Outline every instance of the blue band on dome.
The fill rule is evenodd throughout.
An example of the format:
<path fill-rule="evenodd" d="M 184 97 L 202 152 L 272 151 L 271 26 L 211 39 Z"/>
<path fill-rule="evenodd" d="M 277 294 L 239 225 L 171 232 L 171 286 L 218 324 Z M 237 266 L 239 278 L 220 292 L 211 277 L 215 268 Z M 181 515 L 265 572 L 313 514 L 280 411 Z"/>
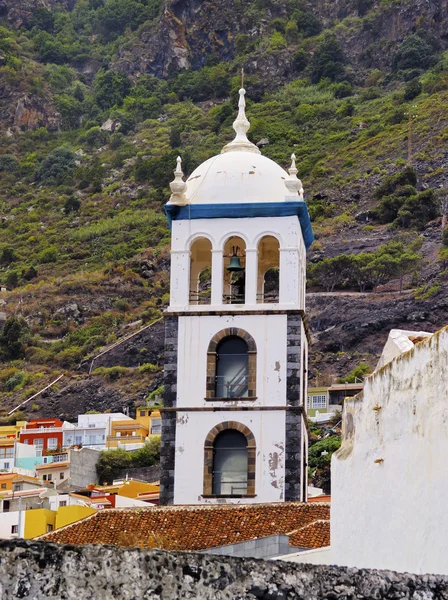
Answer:
<path fill-rule="evenodd" d="M 299 220 L 305 245 L 308 250 L 314 240 L 311 221 L 305 201 L 289 201 L 287 202 L 230 203 L 214 204 L 195 204 L 183 206 L 178 206 L 170 204 L 165 205 L 165 212 L 167 216 L 170 228 L 173 220 L 183 220 L 225 218 L 243 218 L 268 217 L 297 216 Z"/>

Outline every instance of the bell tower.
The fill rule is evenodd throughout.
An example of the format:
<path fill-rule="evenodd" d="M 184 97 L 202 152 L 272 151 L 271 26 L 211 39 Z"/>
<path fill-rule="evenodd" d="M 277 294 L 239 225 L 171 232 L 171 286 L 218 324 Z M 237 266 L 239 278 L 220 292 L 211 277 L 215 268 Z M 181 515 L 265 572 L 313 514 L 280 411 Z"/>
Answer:
<path fill-rule="evenodd" d="M 172 232 L 170 305 L 165 314 L 165 386 L 162 428 L 161 473 L 161 504 L 242 503 L 307 500 L 307 436 L 305 424 L 308 348 L 309 335 L 305 317 L 306 251 L 313 240 L 312 228 L 293 156 L 288 172 L 266 157 L 246 138 L 250 125 L 245 113 L 245 90 L 241 88 L 238 115 L 233 125 L 236 136 L 219 154 L 204 162 L 184 182 L 180 157 L 177 162 L 170 200 L 165 208 Z"/>

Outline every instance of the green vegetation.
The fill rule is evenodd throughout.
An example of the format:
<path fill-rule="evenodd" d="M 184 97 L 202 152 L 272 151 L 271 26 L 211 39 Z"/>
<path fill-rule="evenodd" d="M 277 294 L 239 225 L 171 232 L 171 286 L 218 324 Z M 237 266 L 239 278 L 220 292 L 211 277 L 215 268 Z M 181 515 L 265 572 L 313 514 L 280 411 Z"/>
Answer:
<path fill-rule="evenodd" d="M 422 244 L 422 238 L 409 235 L 383 245 L 375 252 L 358 254 L 342 255 L 329 259 L 324 259 L 308 266 L 308 279 L 311 285 L 319 285 L 328 291 L 333 291 L 335 287 L 355 288 L 357 286 L 361 293 L 371 288 L 375 291 L 377 287 L 393 278 L 399 278 L 401 292 L 405 276 L 418 272 L 423 257 L 418 252 Z"/>
<path fill-rule="evenodd" d="M 141 449 L 134 451 L 128 451 L 121 449 L 102 451 L 96 467 L 99 482 L 111 484 L 113 480 L 119 477 L 121 471 L 132 468 L 143 467 L 148 467 L 159 462 L 160 458 L 160 437 L 157 436 L 150 439 Z"/>
<path fill-rule="evenodd" d="M 250 139 L 255 142 L 268 138 L 261 152 L 285 167 L 294 150 L 321 255 L 309 267 L 309 284 L 319 289 L 373 290 L 394 278 L 400 285 L 419 285 L 418 273 L 425 265 L 425 256 L 415 231 L 424 230 L 441 213 L 436 189 L 448 137 L 445 116 L 448 99 L 448 56 L 430 28 L 418 24 L 399 41 L 385 39 L 364 48 L 356 48 L 356 37 L 368 31 L 379 41 L 383 33 L 377 28 L 394 4 L 356 0 L 357 16 L 342 20 L 323 18 L 315 4 L 306 1 L 237 3 L 238 23 L 247 22 L 247 31 L 260 22 L 266 23 L 259 35 L 230 32 L 226 44 L 216 41 L 210 53 L 191 50 L 194 68 L 180 70 L 170 64 L 163 79 L 146 72 L 159 61 L 144 63 L 153 50 L 162 4 L 159 0 L 76 0 L 72 10 L 35 8 L 31 19 L 15 28 L 5 20 L 0 23 L 0 78 L 8 103 L 0 136 L 0 284 L 6 286 L 7 309 L 25 319 L 7 325 L 0 339 L 0 361 L 18 361 L 17 372 L 30 373 L 22 391 L 19 384 L 12 393 L 23 393 L 40 380 L 36 373 L 76 369 L 80 363 L 122 336 L 133 322 L 149 323 L 158 318 L 168 299 L 169 231 L 163 211 L 178 153 L 182 154 L 185 175 L 222 148 L 232 135 L 241 65 L 246 65 L 247 113 L 251 122 Z M 349 248 L 351 235 L 361 230 L 366 237 L 393 230 L 396 240 L 379 235 L 375 252 L 353 254 L 350 249 L 331 259 L 327 249 L 336 236 Z M 416 295 L 423 298 L 445 282 L 448 256 L 446 241 L 440 250 L 437 274 Z M 101 369 L 94 372 L 111 384 L 130 383 L 127 371 Z M 23 109 L 23 121 L 17 125 L 9 109 L 25 96 L 29 102 Z M 356 220 L 359 209 L 369 213 L 368 225 Z M 411 122 L 414 158 L 407 156 Z M 151 366 L 144 372 L 132 371 L 133 377 L 152 376 Z M 418 172 L 405 166 L 418 160 Z M 284 73 L 277 67 L 272 78 L 272 65 L 285 65 Z"/>

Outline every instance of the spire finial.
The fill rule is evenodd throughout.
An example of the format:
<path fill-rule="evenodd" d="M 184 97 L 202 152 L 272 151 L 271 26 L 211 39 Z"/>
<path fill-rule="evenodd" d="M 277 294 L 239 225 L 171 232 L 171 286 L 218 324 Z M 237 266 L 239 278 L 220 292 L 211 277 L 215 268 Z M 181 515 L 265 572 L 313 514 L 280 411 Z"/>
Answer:
<path fill-rule="evenodd" d="M 291 165 L 288 170 L 289 176 L 285 181 L 285 184 L 288 190 L 295 198 L 299 196 L 300 200 L 304 200 L 304 192 L 301 180 L 297 178 L 297 173 L 298 171 L 296 167 L 296 157 L 294 153 L 291 156 Z"/>
<path fill-rule="evenodd" d="M 174 204 L 179 206 L 183 206 L 187 204 L 187 199 L 185 195 L 185 192 L 187 188 L 187 184 L 183 181 L 182 160 L 180 156 L 178 156 L 176 162 L 176 168 L 174 171 L 175 178 L 170 184 L 170 188 L 172 192 L 169 202 L 170 204 Z"/>
<path fill-rule="evenodd" d="M 233 128 L 236 134 L 235 139 L 223 148 L 222 153 L 239 150 L 252 152 L 260 154 L 260 150 L 252 143 L 247 139 L 247 133 L 250 127 L 250 123 L 247 118 L 245 112 L 246 103 L 244 98 L 246 91 L 243 86 L 239 90 L 238 115 L 233 124 Z M 241 71 L 241 78 L 242 86 L 244 83 L 244 68 Z"/>

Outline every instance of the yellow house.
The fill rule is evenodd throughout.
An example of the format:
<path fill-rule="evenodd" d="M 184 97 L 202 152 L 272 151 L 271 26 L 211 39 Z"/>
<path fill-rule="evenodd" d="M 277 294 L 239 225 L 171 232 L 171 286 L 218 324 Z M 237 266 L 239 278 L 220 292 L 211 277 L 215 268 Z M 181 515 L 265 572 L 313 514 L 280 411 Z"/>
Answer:
<path fill-rule="evenodd" d="M 95 514 L 98 510 L 85 506 L 77 505 L 69 506 L 59 507 L 57 511 L 46 509 L 36 509 L 24 511 L 24 538 L 27 539 L 38 537 L 56 529 L 60 528 Z"/>
<path fill-rule="evenodd" d="M 18 421 L 13 425 L 0 426 L 0 460 L 5 459 L 14 459 L 14 445 L 15 441 L 19 439 L 19 435 L 22 428 L 25 428 L 27 421 Z"/>
<path fill-rule="evenodd" d="M 161 431 L 161 416 L 159 410 L 146 407 L 138 407 L 135 419 L 119 420 L 115 420 L 111 421 L 111 433 L 107 436 L 106 445 L 108 449 L 114 449 L 124 444 L 135 445 L 143 445 L 146 439 L 156 435 L 160 435 Z"/>

